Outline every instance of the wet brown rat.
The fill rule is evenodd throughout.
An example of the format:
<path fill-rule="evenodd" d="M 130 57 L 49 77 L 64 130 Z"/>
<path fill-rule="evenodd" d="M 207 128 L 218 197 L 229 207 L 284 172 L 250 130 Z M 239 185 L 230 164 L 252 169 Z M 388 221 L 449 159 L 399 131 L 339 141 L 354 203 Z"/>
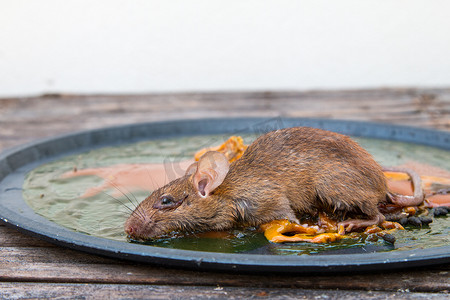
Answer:
<path fill-rule="evenodd" d="M 205 153 L 198 162 L 190 166 L 185 175 L 156 190 L 147 198 L 141 202 L 125 223 L 125 231 L 131 238 L 143 240 L 161 236 L 171 232 L 180 232 L 224 230 L 239 226 L 257 226 L 278 219 L 286 219 L 298 223 L 298 217 L 307 214 L 315 215 L 319 211 L 328 211 L 342 217 L 357 217 L 340 222 L 348 232 L 355 228 L 368 226 L 381 223 L 385 217 L 378 211 L 378 204 L 390 201 L 404 205 L 422 200 L 416 198 L 399 198 L 389 193 L 382 167 L 376 163 L 370 154 L 347 136 L 319 129 L 304 127 L 277 130 L 264 134 L 251 144 L 240 159 L 230 164 L 223 154 L 213 151 Z"/>

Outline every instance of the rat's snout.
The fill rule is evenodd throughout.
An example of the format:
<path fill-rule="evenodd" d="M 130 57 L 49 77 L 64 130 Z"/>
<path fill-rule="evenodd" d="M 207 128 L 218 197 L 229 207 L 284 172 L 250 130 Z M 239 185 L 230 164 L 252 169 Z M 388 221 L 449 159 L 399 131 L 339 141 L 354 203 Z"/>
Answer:
<path fill-rule="evenodd" d="M 126 221 L 124 226 L 124 230 L 130 238 L 138 240 L 145 240 L 151 238 L 153 234 L 152 225 L 153 223 L 149 218 L 140 216 L 140 217 L 129 216 L 131 217 Z"/>
<path fill-rule="evenodd" d="M 125 233 L 126 231 L 127 235 L 132 236 L 137 234 L 139 230 L 138 230 L 137 226 L 129 224 L 128 223 L 125 227 Z"/>

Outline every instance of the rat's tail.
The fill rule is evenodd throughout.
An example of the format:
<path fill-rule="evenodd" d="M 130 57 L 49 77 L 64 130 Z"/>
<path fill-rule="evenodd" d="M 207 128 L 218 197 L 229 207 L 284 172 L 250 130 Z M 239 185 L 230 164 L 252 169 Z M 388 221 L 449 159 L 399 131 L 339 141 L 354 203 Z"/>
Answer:
<path fill-rule="evenodd" d="M 414 195 L 412 196 L 396 194 L 388 191 L 387 199 L 394 204 L 401 206 L 416 206 L 421 204 L 424 200 L 424 193 L 422 187 L 422 182 L 420 176 L 414 171 L 410 169 L 406 168 L 393 167 L 391 168 L 383 168 L 383 171 L 392 172 L 398 172 L 405 173 L 410 176 L 413 184 Z"/>

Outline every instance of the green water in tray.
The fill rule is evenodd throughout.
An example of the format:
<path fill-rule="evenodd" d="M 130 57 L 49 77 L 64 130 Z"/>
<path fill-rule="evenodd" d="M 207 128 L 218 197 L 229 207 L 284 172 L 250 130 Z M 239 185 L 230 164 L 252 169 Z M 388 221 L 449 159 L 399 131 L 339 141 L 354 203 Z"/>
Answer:
<path fill-rule="evenodd" d="M 56 223 L 75 231 L 90 235 L 119 241 L 128 242 L 122 226 L 130 212 L 121 202 L 131 207 L 146 198 L 150 192 L 141 190 L 128 191 L 120 187 L 114 187 L 90 197 L 82 198 L 81 196 L 87 189 L 101 185 L 105 179 L 95 176 L 83 176 L 71 178 L 61 178 L 64 173 L 72 171 L 75 167 L 79 170 L 87 168 L 105 167 L 121 164 L 137 164 L 164 163 L 168 166 L 176 166 L 176 162 L 192 158 L 195 152 L 202 148 L 223 143 L 229 136 L 222 135 L 218 136 L 200 136 L 142 142 L 116 147 L 108 147 L 64 158 L 38 167 L 27 174 L 23 189 L 24 199 L 31 208 L 39 214 Z M 440 217 L 434 219 L 433 223 L 422 228 L 414 228 L 406 227 L 405 231 L 395 231 L 396 242 L 394 246 L 380 240 L 373 242 L 362 240 L 346 239 L 336 242 L 321 244 L 299 243 L 277 245 L 269 243 L 261 232 L 254 228 L 238 229 L 232 230 L 223 238 L 200 237 L 196 235 L 146 242 L 150 245 L 170 248 L 231 253 L 254 253 L 288 255 L 331 253 L 340 253 L 343 249 L 345 254 L 354 249 L 363 249 L 360 251 L 387 251 L 426 248 L 449 245 L 450 218 Z M 356 138 L 360 145 L 370 152 L 381 165 L 394 166 L 410 161 L 415 161 L 450 171 L 450 152 L 425 146 L 374 139 Z M 244 136 L 245 143 L 251 143 L 255 136 Z M 174 175 L 173 168 L 169 168 L 172 178 Z"/>

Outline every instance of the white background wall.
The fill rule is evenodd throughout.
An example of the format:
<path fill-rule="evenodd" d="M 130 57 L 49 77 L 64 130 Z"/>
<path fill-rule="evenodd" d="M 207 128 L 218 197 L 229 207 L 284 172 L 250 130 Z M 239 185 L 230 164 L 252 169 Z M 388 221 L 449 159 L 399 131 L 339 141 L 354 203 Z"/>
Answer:
<path fill-rule="evenodd" d="M 240 0 L 236 1 L 191 0 L 175 1 L 63 0 L 0 0 L 0 97 L 30 95 L 53 92 L 74 93 L 134 93 L 172 91 L 314 89 L 333 88 L 371 88 L 391 86 L 450 86 L 450 1 L 391 0 L 285 1 Z"/>

